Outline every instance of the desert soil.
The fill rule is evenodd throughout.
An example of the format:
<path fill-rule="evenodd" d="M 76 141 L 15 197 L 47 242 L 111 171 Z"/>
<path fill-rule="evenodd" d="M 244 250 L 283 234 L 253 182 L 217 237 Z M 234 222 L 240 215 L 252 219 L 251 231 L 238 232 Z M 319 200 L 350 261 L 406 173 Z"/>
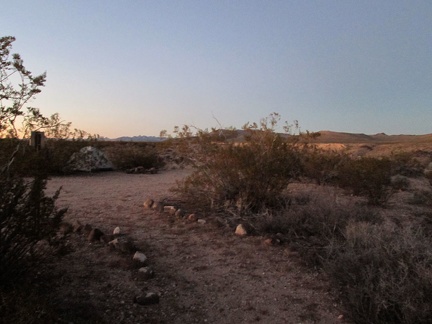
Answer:
<path fill-rule="evenodd" d="M 179 180 L 188 174 L 188 170 L 171 170 L 152 175 L 143 174 L 133 175 L 116 172 L 110 172 L 87 175 L 51 178 L 46 192 L 53 193 L 59 186 L 63 188 L 57 202 L 59 207 L 69 207 L 65 220 L 72 223 L 77 220 L 84 224 L 89 224 L 109 234 L 118 226 L 123 234 L 133 239 L 136 245 L 148 258 L 148 264 L 155 272 L 154 278 L 145 280 L 139 277 L 137 266 L 132 263 L 132 254 L 117 252 L 101 242 L 89 242 L 83 234 L 73 233 L 66 237 L 67 253 L 47 265 L 54 282 L 50 287 L 50 299 L 69 322 L 80 323 L 281 323 L 341 323 L 347 321 L 339 317 L 344 313 L 330 291 L 330 286 L 323 275 L 307 269 L 288 246 L 269 246 L 264 243 L 265 238 L 255 236 L 237 237 L 232 228 L 218 226 L 209 220 L 204 224 L 179 220 L 142 207 L 146 198 L 162 200 L 173 196 L 169 189 Z M 144 295 L 150 291 L 160 295 L 159 303 L 145 306 L 134 302 L 135 297 Z"/>

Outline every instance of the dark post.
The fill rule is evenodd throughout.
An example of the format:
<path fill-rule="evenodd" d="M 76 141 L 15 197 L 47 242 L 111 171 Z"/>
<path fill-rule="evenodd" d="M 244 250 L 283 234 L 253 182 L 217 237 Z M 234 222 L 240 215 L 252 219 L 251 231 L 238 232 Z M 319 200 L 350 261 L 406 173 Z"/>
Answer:
<path fill-rule="evenodd" d="M 35 131 L 31 132 L 30 146 L 34 147 L 37 151 L 41 151 L 40 150 L 44 145 L 45 138 L 44 133 L 45 132 L 40 132 Z"/>

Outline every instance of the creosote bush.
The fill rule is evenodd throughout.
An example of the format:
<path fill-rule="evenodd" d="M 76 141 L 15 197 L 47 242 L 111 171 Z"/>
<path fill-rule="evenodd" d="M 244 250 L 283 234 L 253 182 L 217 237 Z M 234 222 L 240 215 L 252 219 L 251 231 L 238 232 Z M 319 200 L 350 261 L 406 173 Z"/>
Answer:
<path fill-rule="evenodd" d="M 273 114 L 266 118 L 262 119 L 259 125 L 255 123 L 244 125 L 242 132 L 244 141 L 240 143 L 235 143 L 225 140 L 225 130 L 214 130 L 210 132 L 199 130 L 194 135 L 191 128 L 186 126 L 181 130 L 177 130 L 176 134 L 183 146 L 184 152 L 189 152 L 188 156 L 195 168 L 194 172 L 182 182 L 178 186 L 176 191 L 188 200 L 210 209 L 230 211 L 239 214 L 258 211 L 267 208 L 273 208 L 282 202 L 282 193 L 286 188 L 289 182 L 300 173 L 299 153 L 302 147 L 296 136 L 282 135 L 275 132 L 276 126 L 280 119 L 279 114 Z M 287 124 L 285 128 L 289 132 Z"/>
<path fill-rule="evenodd" d="M 382 205 L 386 203 L 390 196 L 391 192 L 389 189 L 391 182 L 391 161 L 386 158 L 376 159 L 378 158 L 364 158 L 366 157 L 358 159 L 345 159 L 338 167 L 339 178 L 338 183 L 341 187 L 351 189 L 354 195 L 363 195 L 367 197 L 369 204 L 376 205 Z"/>

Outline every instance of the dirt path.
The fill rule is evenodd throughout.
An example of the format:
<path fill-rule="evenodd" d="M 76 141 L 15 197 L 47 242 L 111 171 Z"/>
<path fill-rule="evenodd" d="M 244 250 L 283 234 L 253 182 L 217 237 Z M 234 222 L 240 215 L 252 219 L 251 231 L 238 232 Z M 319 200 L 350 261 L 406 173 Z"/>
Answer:
<path fill-rule="evenodd" d="M 149 280 L 139 280 L 136 269 L 130 262 L 131 257 L 112 251 L 102 243 L 90 243 L 82 236 L 73 233 L 67 240 L 72 251 L 50 265 L 52 274 L 58 284 L 51 288 L 52 300 L 60 309 L 77 323 L 84 322 L 124 323 L 342 323 L 338 318 L 342 311 L 328 293 L 328 285 L 319 275 L 308 272 L 300 265 L 296 255 L 285 246 L 268 246 L 263 243 L 263 238 L 255 237 L 238 238 L 227 228 L 219 228 L 209 222 L 203 224 L 169 220 L 166 215 L 143 209 L 142 204 L 146 198 L 161 199 L 170 196 L 169 188 L 186 175 L 188 171 L 176 170 L 154 175 L 131 175 L 120 173 L 102 173 L 89 176 L 55 177 L 49 181 L 47 192 L 52 192 L 60 186 L 64 187 L 57 205 L 70 207 L 65 220 L 72 222 L 76 220 L 90 224 L 109 234 L 118 225 L 122 232 L 133 238 L 137 246 L 149 257 L 149 264 L 155 271 L 155 277 Z M 133 303 L 133 298 L 147 292 L 157 292 L 160 296 L 160 304 L 143 306 Z"/>

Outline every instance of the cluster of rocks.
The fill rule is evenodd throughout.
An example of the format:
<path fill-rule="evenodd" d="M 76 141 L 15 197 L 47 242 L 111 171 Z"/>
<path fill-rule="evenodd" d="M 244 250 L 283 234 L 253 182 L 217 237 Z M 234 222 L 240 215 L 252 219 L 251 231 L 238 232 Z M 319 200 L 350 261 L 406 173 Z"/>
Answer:
<path fill-rule="evenodd" d="M 173 205 L 166 205 L 160 201 L 156 201 L 149 198 L 144 201 L 143 206 L 146 209 L 151 209 L 156 211 L 160 213 L 164 213 L 169 215 L 174 216 L 178 219 L 185 219 L 190 222 L 197 222 L 201 224 L 205 224 L 206 220 L 198 217 L 197 213 L 186 213 L 184 210 Z"/>
<path fill-rule="evenodd" d="M 131 174 L 155 174 L 157 173 L 157 169 L 153 167 L 148 169 L 143 167 L 144 166 L 140 166 L 132 168 L 126 170 L 126 173 Z"/>
<path fill-rule="evenodd" d="M 152 268 L 148 264 L 148 257 L 136 247 L 132 239 L 126 235 L 121 233 L 120 227 L 116 227 L 112 232 L 112 234 L 107 234 L 98 228 L 94 228 L 89 224 L 84 225 L 79 221 L 77 220 L 72 224 L 64 222 L 60 225 L 59 231 L 59 235 L 64 236 L 73 233 L 84 235 L 88 241 L 92 243 L 96 242 L 100 242 L 109 246 L 111 250 L 119 252 L 126 255 L 130 255 L 136 269 L 137 267 L 137 277 L 141 280 L 147 280 L 153 278 L 155 274 Z M 159 294 L 153 292 L 149 292 L 140 296 L 136 296 L 133 301 L 138 304 L 143 305 L 149 305 L 159 303 Z"/>
<path fill-rule="evenodd" d="M 182 209 L 175 206 L 171 204 L 166 204 L 160 201 L 156 201 L 150 198 L 149 198 L 144 201 L 143 205 L 144 209 L 150 209 L 158 212 L 162 214 L 173 216 L 177 219 L 182 219 L 188 222 L 196 222 L 200 224 L 206 224 L 206 220 L 199 217 L 197 213 L 187 213 Z M 253 231 L 250 225 L 243 223 L 238 223 L 240 224 L 234 225 L 235 229 L 234 234 L 240 237 L 244 237 L 250 235 Z M 264 244 L 269 245 L 277 245 L 282 244 L 283 240 L 282 234 L 278 233 L 274 237 L 266 238 L 265 237 Z M 221 220 L 217 221 L 222 224 L 224 222 Z"/>

